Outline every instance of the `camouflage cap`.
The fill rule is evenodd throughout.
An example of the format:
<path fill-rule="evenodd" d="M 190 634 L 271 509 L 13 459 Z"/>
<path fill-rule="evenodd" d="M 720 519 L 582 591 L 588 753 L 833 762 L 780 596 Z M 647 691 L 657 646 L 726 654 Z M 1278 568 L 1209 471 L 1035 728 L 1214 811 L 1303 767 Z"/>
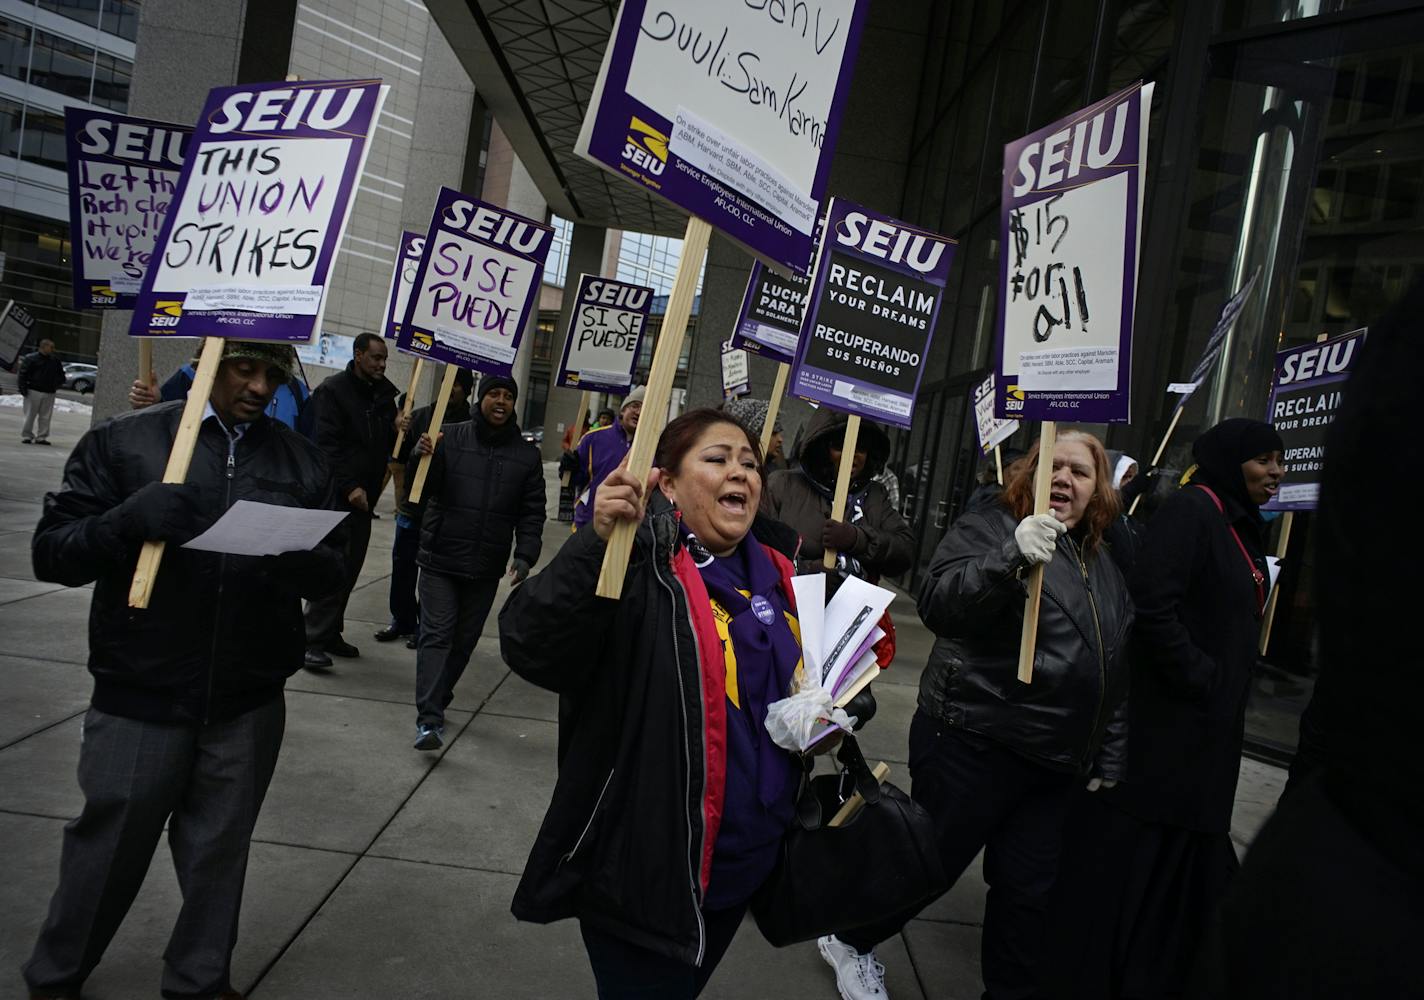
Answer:
<path fill-rule="evenodd" d="M 287 378 L 291 378 L 297 369 L 297 356 L 295 350 L 290 344 L 283 343 L 227 340 L 223 353 L 223 360 L 236 359 L 248 359 L 258 361 L 281 369 Z"/>

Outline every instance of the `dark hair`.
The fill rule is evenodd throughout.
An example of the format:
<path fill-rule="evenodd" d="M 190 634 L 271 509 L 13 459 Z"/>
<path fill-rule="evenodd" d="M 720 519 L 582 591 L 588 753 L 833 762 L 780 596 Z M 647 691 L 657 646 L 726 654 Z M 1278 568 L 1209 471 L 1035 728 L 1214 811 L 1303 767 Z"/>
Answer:
<path fill-rule="evenodd" d="M 373 341 L 380 341 L 384 344 L 384 338 L 379 335 L 374 333 L 367 332 L 358 335 L 354 340 L 353 353 L 363 353 L 369 350 L 370 346 Z"/>
<path fill-rule="evenodd" d="M 1111 481 L 1111 472 L 1103 445 L 1097 437 L 1085 431 L 1070 429 L 1057 434 L 1057 442 L 1077 441 L 1085 445 L 1093 458 L 1096 481 L 1081 522 L 1087 531 L 1082 541 L 1085 554 L 1094 551 L 1106 531 L 1122 510 L 1120 501 Z M 1024 457 L 1005 470 L 1005 484 L 1002 500 L 1016 519 L 1022 519 L 1033 512 L 1033 482 L 1038 464 L 1039 442 L 1035 442 Z"/>
<path fill-rule="evenodd" d="M 458 368 L 455 375 L 454 382 L 465 390 L 467 396 L 472 394 L 474 386 L 474 374 L 471 370 L 463 368 Z"/>
<path fill-rule="evenodd" d="M 653 462 L 655 468 L 672 470 L 675 474 L 686 454 L 707 429 L 718 424 L 726 424 L 736 428 L 745 434 L 754 455 L 759 470 L 763 464 L 763 458 L 758 438 L 751 434 L 741 423 L 722 411 L 704 407 L 688 411 L 668 423 L 658 441 Z"/>

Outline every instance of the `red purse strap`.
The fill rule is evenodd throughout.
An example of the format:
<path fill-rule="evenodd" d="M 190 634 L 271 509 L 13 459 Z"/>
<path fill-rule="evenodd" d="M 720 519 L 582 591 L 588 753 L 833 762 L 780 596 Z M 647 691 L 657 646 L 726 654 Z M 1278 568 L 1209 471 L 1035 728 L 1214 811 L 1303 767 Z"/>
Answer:
<path fill-rule="evenodd" d="M 1265 577 L 1251 557 L 1234 525 L 1227 520 L 1228 528 L 1250 570 L 1256 588 L 1257 604 L 1257 618 L 1262 616 L 1266 602 Z M 1204 484 L 1194 483 L 1193 485 L 1205 492 L 1211 499 L 1225 521 L 1224 504 L 1213 490 Z"/>

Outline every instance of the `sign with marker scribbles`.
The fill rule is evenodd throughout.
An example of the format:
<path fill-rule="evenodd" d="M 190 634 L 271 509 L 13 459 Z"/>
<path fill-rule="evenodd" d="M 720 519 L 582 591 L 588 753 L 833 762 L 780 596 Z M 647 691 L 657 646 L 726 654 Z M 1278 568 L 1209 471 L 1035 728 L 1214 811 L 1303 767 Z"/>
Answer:
<path fill-rule="evenodd" d="M 1313 510 L 1318 507 L 1325 460 L 1324 444 L 1327 431 L 1342 403 L 1345 385 L 1363 350 L 1367 330 L 1361 329 L 1331 340 L 1288 349 L 1277 353 L 1267 420 L 1275 426 L 1284 444 L 1283 460 L 1285 475 L 1276 495 L 1263 509 L 1285 511 Z"/>
<path fill-rule="evenodd" d="M 794 360 L 807 297 L 810 289 L 810 277 L 795 272 L 788 278 L 776 273 L 758 261 L 754 261 L 742 303 L 732 345 L 782 363 L 790 363 Z"/>
<path fill-rule="evenodd" d="M 552 227 L 444 187 L 439 192 L 397 342 L 401 351 L 489 374 L 510 375 L 529 317 L 537 302 L 544 264 L 552 242 Z"/>
<path fill-rule="evenodd" d="M 1083 422 L 1125 422 L 1129 415 L 1132 337 L 1140 243 L 1148 122 L 1153 84 L 1138 84 L 1006 146 L 1002 200 L 996 417 Z"/>
<path fill-rule="evenodd" d="M 104 111 L 67 107 L 65 119 L 74 305 L 75 309 L 132 309 L 170 205 L 175 195 L 193 128 Z"/>
<path fill-rule="evenodd" d="M 957 242 L 842 199 L 832 198 L 812 280 L 812 289 L 790 379 L 790 392 L 809 401 L 908 429 Z"/>
<path fill-rule="evenodd" d="M 406 351 L 400 345 L 400 331 L 425 245 L 426 237 L 424 232 L 403 230 L 400 241 L 385 309 L 382 336 L 396 345 L 397 350 Z M 423 356 L 417 352 L 408 352 Z"/>
<path fill-rule="evenodd" d="M 306 342 L 320 329 L 325 293 L 388 87 L 375 80 L 285 82 L 214 88 L 210 93 L 190 144 L 179 182 L 135 305 L 130 334 L 137 336 L 215 336 L 246 340 Z"/>
<path fill-rule="evenodd" d="M 704 220 L 761 259 L 787 270 L 807 272 L 814 247 L 813 228 L 826 185 L 869 0 L 784 0 L 714 3 L 704 0 L 622 0 L 574 151 L 638 188 Z"/>
<path fill-rule="evenodd" d="M 999 445 L 1013 435 L 1020 423 L 1015 420 L 1001 419 L 994 417 L 995 382 L 992 372 L 982 383 L 975 387 L 974 396 L 974 407 L 979 445 L 982 454 L 988 455 Z"/>
<path fill-rule="evenodd" d="M 625 396 L 631 388 L 651 304 L 653 289 L 587 273 L 581 274 L 556 384 L 560 387 Z"/>
<path fill-rule="evenodd" d="M 746 350 L 736 347 L 731 340 L 723 342 L 721 350 L 721 362 L 723 393 L 725 399 L 734 399 L 749 392 L 749 356 Z"/>

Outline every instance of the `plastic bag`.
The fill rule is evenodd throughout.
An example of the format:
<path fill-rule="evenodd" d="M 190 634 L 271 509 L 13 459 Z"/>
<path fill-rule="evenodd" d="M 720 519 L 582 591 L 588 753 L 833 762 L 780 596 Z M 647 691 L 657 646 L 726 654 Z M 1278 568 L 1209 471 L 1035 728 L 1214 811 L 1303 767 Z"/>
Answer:
<path fill-rule="evenodd" d="M 799 753 L 805 751 L 831 731 L 838 728 L 850 732 L 856 720 L 840 708 L 833 707 L 830 693 L 820 688 L 810 688 L 768 705 L 765 726 L 774 743 L 786 750 Z"/>

